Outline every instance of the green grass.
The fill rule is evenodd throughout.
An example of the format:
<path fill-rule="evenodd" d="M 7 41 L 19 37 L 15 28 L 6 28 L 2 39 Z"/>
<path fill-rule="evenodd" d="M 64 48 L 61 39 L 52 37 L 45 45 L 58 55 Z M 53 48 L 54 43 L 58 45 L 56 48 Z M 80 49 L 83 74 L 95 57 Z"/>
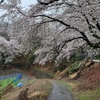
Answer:
<path fill-rule="evenodd" d="M 83 90 L 77 91 L 75 93 L 76 100 L 99 100 L 100 98 L 100 86 L 92 90 L 88 90 L 82 91 Z"/>
<path fill-rule="evenodd" d="M 79 66 L 79 61 L 76 61 L 76 62 L 72 64 L 72 65 L 67 68 L 67 71 L 70 73 L 68 74 L 72 74 L 75 70 L 77 70 Z"/>
<path fill-rule="evenodd" d="M 4 89 L 7 85 L 11 83 L 15 78 L 6 78 L 8 79 L 0 80 L 0 90 Z M 15 87 L 20 81 L 19 79 L 18 83 L 17 81 L 15 85 L 15 83 L 12 83 L 12 86 Z"/>
<path fill-rule="evenodd" d="M 0 80 L 0 96 L 1 98 L 2 91 L 4 88 L 14 80 L 14 78 L 7 78 L 9 79 Z M 14 84 L 13 85 L 14 87 Z"/>
<path fill-rule="evenodd" d="M 0 80 L 0 90 L 1 90 L 14 80 L 14 78 L 7 78 L 9 79 Z"/>
<path fill-rule="evenodd" d="M 0 90 L 2 90 L 4 88 L 14 80 L 16 78 L 6 78 L 8 79 L 0 80 Z M 16 85 L 21 81 L 19 80 L 15 83 L 17 84 L 13 83 L 11 84 L 13 85 L 11 86 L 16 87 Z M 26 82 L 23 84 L 30 84 L 36 80 L 29 80 L 28 83 Z"/>

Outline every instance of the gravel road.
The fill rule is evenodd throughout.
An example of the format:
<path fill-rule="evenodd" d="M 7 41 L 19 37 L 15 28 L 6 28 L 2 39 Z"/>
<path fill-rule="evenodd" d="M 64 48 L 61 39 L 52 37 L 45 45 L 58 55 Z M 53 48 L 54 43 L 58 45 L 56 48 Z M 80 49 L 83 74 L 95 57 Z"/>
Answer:
<path fill-rule="evenodd" d="M 49 96 L 48 100 L 74 100 L 72 96 L 66 87 L 62 86 L 63 85 L 59 85 L 54 81 L 52 81 L 53 89 L 50 95 Z"/>

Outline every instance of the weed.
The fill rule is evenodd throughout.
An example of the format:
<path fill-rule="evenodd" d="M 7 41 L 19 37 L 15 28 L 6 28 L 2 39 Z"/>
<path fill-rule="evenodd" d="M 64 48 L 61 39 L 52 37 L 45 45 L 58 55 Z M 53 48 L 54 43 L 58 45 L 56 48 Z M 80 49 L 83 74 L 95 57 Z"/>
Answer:
<path fill-rule="evenodd" d="M 72 64 L 72 65 L 67 68 L 69 69 L 67 69 L 69 74 L 71 74 L 77 71 L 78 70 L 79 62 L 77 60 L 76 62 Z"/>
<path fill-rule="evenodd" d="M 94 88 L 93 90 L 89 90 L 83 91 L 84 90 L 76 91 L 75 93 L 76 99 L 79 100 L 99 100 L 100 96 L 100 87 L 96 87 L 98 88 Z"/>

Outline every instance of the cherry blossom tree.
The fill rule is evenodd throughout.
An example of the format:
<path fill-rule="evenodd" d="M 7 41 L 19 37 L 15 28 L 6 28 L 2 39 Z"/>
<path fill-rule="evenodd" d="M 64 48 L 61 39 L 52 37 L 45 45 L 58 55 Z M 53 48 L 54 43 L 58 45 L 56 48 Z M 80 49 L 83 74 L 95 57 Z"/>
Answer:
<path fill-rule="evenodd" d="M 61 63 L 64 58 L 65 58 L 69 59 L 72 54 L 73 56 L 73 52 L 78 49 L 82 47 L 83 48 L 87 46 L 88 45 L 94 49 L 96 49 L 95 50 L 100 48 L 100 4 L 99 0 L 50 0 L 36 0 L 39 2 L 35 5 L 31 5 L 30 9 L 27 11 L 28 10 L 23 10 L 21 6 L 19 5 L 21 1 L 17 0 L 8 0 L 11 2 L 7 4 L 8 3 L 1 4 L 1 8 L 7 10 L 7 13 L 1 18 L 4 18 L 4 16 L 9 16 L 10 19 L 12 19 L 12 28 L 10 27 L 11 31 L 12 29 L 11 35 L 13 38 L 17 38 L 20 43 L 24 45 L 24 50 L 29 49 L 28 51 L 32 50 L 37 41 L 35 40 L 39 39 L 41 43 L 38 47 L 36 45 L 35 51 L 36 49 L 35 55 L 37 55 L 36 60 L 35 58 L 35 63 L 45 64 L 45 62 L 50 61 L 54 61 L 58 64 Z"/>
<path fill-rule="evenodd" d="M 54 24 L 52 24 L 55 28 L 56 24 L 55 25 L 54 22 L 58 24 L 59 27 L 56 31 L 55 29 L 53 30 L 56 35 L 52 35 L 52 37 L 49 36 L 49 40 L 48 37 L 46 41 L 44 44 L 43 49 L 38 50 L 36 53 L 38 56 L 36 60 L 38 62 L 43 63 L 54 58 L 54 53 L 56 56 L 56 60 L 61 61 L 65 57 L 69 57 L 69 55 L 71 55 L 73 51 L 81 47 L 81 46 L 88 45 L 91 47 L 95 48 L 93 49 L 100 48 L 100 10 L 100 4 L 99 0 L 94 0 L 96 1 L 90 0 L 52 0 L 36 0 L 40 3 L 38 4 L 37 5 L 37 10 L 36 7 L 33 7 L 33 12 L 31 16 L 32 17 L 38 17 L 45 18 L 45 21 L 41 23 L 50 22 Z M 37 11 L 39 10 L 38 14 L 34 12 L 38 12 Z M 59 12 L 55 12 L 56 9 Z M 55 48 L 56 50 L 56 55 L 55 52 Z M 42 54 L 43 52 L 43 56 Z M 49 12 L 50 11 L 52 12 Z"/>
<path fill-rule="evenodd" d="M 4 37 L 0 36 L 0 64 L 5 67 L 5 65 L 6 65 L 12 62 L 17 56 L 21 56 L 22 52 L 21 48 L 21 44 L 20 46 L 17 41 L 12 39 L 9 40 L 11 41 L 7 41 Z"/>

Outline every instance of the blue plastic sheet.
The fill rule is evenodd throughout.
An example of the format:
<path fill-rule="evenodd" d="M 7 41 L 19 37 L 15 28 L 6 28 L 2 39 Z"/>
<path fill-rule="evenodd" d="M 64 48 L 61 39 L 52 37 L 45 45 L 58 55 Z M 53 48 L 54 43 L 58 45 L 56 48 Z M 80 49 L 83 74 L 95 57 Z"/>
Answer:
<path fill-rule="evenodd" d="M 22 75 L 21 72 L 13 82 L 15 83 L 18 82 L 22 77 Z"/>
<path fill-rule="evenodd" d="M 23 85 L 23 83 L 19 83 L 18 82 L 17 87 L 22 87 Z"/>

